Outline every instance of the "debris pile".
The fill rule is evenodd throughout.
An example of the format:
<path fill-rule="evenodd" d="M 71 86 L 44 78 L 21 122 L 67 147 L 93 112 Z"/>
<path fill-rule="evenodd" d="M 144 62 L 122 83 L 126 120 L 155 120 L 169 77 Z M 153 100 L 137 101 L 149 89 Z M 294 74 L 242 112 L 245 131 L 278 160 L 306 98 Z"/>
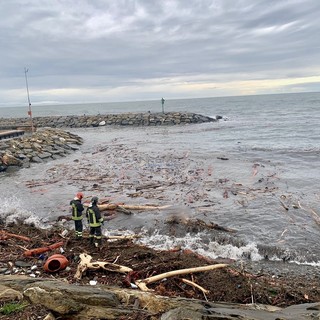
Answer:
<path fill-rule="evenodd" d="M 312 279 L 296 278 L 276 278 L 267 274 L 254 274 L 249 272 L 244 265 L 241 266 L 229 259 L 221 259 L 211 260 L 201 256 L 189 250 L 176 249 L 167 251 L 157 251 L 134 243 L 134 237 L 125 237 L 121 239 L 104 239 L 102 247 L 98 248 L 91 246 L 88 239 L 76 240 L 72 231 L 65 231 L 58 225 L 46 230 L 40 230 L 34 227 L 21 224 L 13 224 L 9 226 L 1 225 L 0 242 L 0 275 L 13 276 L 21 275 L 40 280 L 49 279 L 64 280 L 65 285 L 72 284 L 95 286 L 107 285 L 121 289 L 131 288 L 142 292 L 149 291 L 161 296 L 174 297 L 182 297 L 209 301 L 245 304 L 266 304 L 281 307 L 285 307 L 295 304 L 317 302 L 320 298 L 319 278 Z M 46 269 L 46 262 L 57 254 L 67 258 L 68 263 L 54 272 Z M 160 319 L 160 312 L 157 317 L 147 317 L 144 319 Z M 21 295 L 20 299 L 26 299 Z"/>

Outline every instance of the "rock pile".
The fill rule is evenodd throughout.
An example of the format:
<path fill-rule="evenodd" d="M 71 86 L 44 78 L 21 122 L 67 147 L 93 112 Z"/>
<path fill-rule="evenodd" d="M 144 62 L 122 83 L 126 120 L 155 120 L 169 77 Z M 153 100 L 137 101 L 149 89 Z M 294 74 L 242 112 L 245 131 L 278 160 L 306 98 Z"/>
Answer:
<path fill-rule="evenodd" d="M 90 116 L 86 115 L 80 116 L 66 116 L 34 117 L 33 122 L 36 127 L 48 127 L 57 128 L 70 127 L 74 128 L 81 127 L 93 127 L 109 125 L 117 125 L 126 126 L 130 125 L 135 126 L 147 126 L 170 125 L 200 123 L 217 121 L 217 119 L 197 114 L 191 113 L 169 112 L 171 113 L 132 113 L 110 114 Z M 15 127 L 17 123 L 23 127 L 28 125 L 30 120 L 27 118 L 18 118 L 12 119 L 0 118 L 0 127 L 6 126 L 6 128 Z"/>
<path fill-rule="evenodd" d="M 39 130 L 31 135 L 27 135 L 19 138 L 0 141 L 0 171 L 6 170 L 5 169 L 10 166 L 29 167 L 31 162 L 40 163 L 49 159 L 55 159 L 66 156 L 71 152 L 78 149 L 77 145 L 81 145 L 83 142 L 82 138 L 74 134 L 58 129 L 44 128 Z"/>

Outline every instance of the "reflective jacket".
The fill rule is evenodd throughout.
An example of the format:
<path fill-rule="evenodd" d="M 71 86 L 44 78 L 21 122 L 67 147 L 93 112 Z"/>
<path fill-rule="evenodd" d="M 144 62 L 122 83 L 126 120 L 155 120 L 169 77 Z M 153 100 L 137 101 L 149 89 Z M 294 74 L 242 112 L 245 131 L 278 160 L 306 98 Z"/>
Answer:
<path fill-rule="evenodd" d="M 103 222 L 103 217 L 102 219 L 100 211 L 97 205 L 95 204 L 90 203 L 89 207 L 87 208 L 86 215 L 88 222 L 88 223 L 90 227 L 97 227 L 101 226 Z"/>
<path fill-rule="evenodd" d="M 82 212 L 84 211 L 84 208 L 82 204 L 80 199 L 76 198 L 75 198 L 69 202 L 72 208 L 72 219 L 75 220 L 82 220 L 83 218 Z"/>

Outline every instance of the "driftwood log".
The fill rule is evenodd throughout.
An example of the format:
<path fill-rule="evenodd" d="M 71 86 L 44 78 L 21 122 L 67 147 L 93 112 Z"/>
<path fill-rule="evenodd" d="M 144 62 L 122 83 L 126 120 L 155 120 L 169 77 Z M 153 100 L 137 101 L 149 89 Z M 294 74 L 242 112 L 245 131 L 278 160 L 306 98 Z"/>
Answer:
<path fill-rule="evenodd" d="M 200 219 L 189 219 L 181 218 L 177 216 L 172 216 L 174 217 L 170 217 L 164 222 L 171 225 L 178 224 L 182 224 L 188 227 L 194 228 L 207 229 L 212 229 L 233 233 L 238 232 L 234 229 L 233 229 L 219 225 L 215 223 L 211 222 L 206 222 Z"/>
<path fill-rule="evenodd" d="M 92 262 L 92 256 L 89 255 L 85 253 L 81 253 L 83 254 L 80 254 L 80 260 L 76 273 L 74 277 L 79 280 L 82 278 L 82 274 L 88 269 L 95 269 L 93 270 L 102 269 L 113 272 L 126 273 L 134 270 L 131 269 L 131 268 L 124 266 L 119 265 L 112 263 L 100 261 L 96 261 Z"/>
<path fill-rule="evenodd" d="M 112 235 L 104 237 L 108 240 L 108 239 L 115 240 L 129 240 L 136 239 L 142 237 L 139 235 L 121 235 L 123 236 L 117 235 L 119 236 L 115 235 Z"/>
<path fill-rule="evenodd" d="M 193 287 L 198 289 L 204 293 L 204 294 L 208 294 L 210 291 L 206 289 L 205 289 L 201 286 L 192 281 L 183 278 L 182 280 L 181 278 L 182 282 L 183 282 Z"/>
<path fill-rule="evenodd" d="M 211 265 L 200 267 L 191 268 L 176 270 L 164 273 L 140 280 L 136 280 L 135 283 L 139 288 L 140 290 L 145 291 L 152 291 L 154 290 L 147 288 L 147 284 L 153 283 L 160 280 L 174 276 L 178 275 L 182 275 L 192 273 L 207 271 L 216 269 L 226 267 L 229 265 L 227 264 L 214 264 L 216 265 Z"/>
<path fill-rule="evenodd" d="M 101 204 L 97 206 L 101 211 L 108 210 L 116 210 L 117 208 L 129 210 L 157 210 L 164 209 L 169 207 L 168 205 L 164 206 L 160 206 L 142 205 L 134 205 L 116 204 Z"/>
<path fill-rule="evenodd" d="M 0 230 L 0 240 L 5 240 L 9 238 L 14 238 L 25 241 L 29 242 L 32 240 L 28 237 L 16 234 L 10 233 L 4 230 Z"/>
<path fill-rule="evenodd" d="M 169 205 L 162 206 L 150 205 L 127 205 L 122 203 L 116 204 L 118 203 L 105 203 L 107 204 L 101 203 L 103 204 L 98 204 L 98 207 L 100 211 L 109 210 L 115 210 L 119 208 L 119 209 L 130 210 L 151 210 L 164 209 L 170 207 Z M 90 204 L 86 202 L 83 205 L 86 207 Z"/>

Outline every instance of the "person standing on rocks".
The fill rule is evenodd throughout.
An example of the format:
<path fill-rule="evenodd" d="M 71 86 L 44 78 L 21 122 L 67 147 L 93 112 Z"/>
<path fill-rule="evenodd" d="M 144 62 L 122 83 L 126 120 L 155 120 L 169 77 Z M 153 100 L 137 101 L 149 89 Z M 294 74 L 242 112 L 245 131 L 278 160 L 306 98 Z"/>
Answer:
<path fill-rule="evenodd" d="M 72 220 L 74 220 L 75 226 L 75 235 L 77 240 L 81 240 L 82 238 L 83 227 L 83 223 L 82 223 L 84 207 L 82 203 L 83 196 L 83 192 L 78 192 L 73 200 L 69 201 L 72 209 Z"/>
<path fill-rule="evenodd" d="M 90 244 L 94 244 L 96 247 L 100 247 L 102 242 L 102 230 L 101 226 L 103 225 L 103 218 L 98 207 L 98 197 L 92 197 L 91 202 L 88 207 L 86 213 L 86 215 L 90 229 L 89 237 L 90 241 Z"/>

